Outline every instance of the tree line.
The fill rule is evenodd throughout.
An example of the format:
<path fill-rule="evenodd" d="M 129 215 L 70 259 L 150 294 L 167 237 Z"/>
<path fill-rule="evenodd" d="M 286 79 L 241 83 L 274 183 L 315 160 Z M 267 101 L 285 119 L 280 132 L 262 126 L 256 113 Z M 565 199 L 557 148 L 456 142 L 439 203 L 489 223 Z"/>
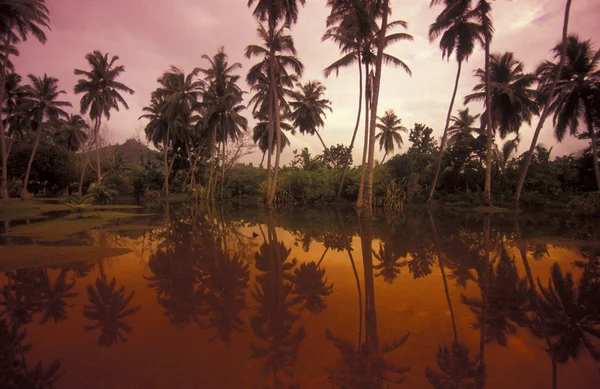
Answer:
<path fill-rule="evenodd" d="M 332 110 L 324 84 L 315 80 L 300 82 L 305 67 L 297 54 L 291 30 L 298 19 L 303 0 L 250 0 L 248 5 L 257 22 L 258 43 L 246 46 L 245 57 L 257 60 L 246 73 L 245 80 L 250 87 L 248 92 L 241 87 L 241 63 L 230 62 L 224 48 L 202 58 L 206 65 L 187 72 L 173 65 L 158 78 L 158 85 L 139 119 L 147 120 L 145 136 L 162 154 L 164 182 L 161 189 L 168 197 L 174 170 L 184 165 L 187 170 L 182 187 L 191 189 L 197 199 L 214 200 L 216 192 L 223 199 L 227 148 L 250 129 L 244 110 L 249 110 L 256 123 L 252 137 L 266 160 L 266 176 L 262 193 L 267 206 L 281 200 L 281 151 L 291 143 L 286 133 L 316 134 L 323 146 L 323 158 L 332 160 L 334 149 L 326 146 L 319 132 L 325 125 L 326 111 Z M 426 184 L 428 202 L 434 199 L 441 175 L 449 168 L 446 154 L 462 140 L 476 133 L 486 155 L 479 162 L 486 171 L 482 202 L 489 206 L 492 202 L 492 180 L 494 167 L 502 169 L 498 156 L 516 148 L 521 127 L 539 116 L 531 147 L 519 163 L 520 173 L 514 196 L 514 206 L 518 204 L 545 120 L 552 114 L 556 140 L 560 141 L 568 134 L 590 139 L 596 185 L 600 188 L 597 141 L 600 124 L 600 56 L 589 41 L 567 33 L 571 1 L 566 1 L 562 41 L 554 47 L 555 59 L 543 62 L 533 74 L 525 72 L 523 63 L 512 53 L 491 53 L 494 29 L 491 3 L 486 0 L 432 0 L 431 6 L 442 5 L 443 9 L 429 27 L 430 42 L 438 40 L 443 59 L 455 58 L 457 63 L 456 78 L 446 117 L 443 134 L 431 168 L 435 172 Z M 8 202 L 8 161 L 14 142 L 33 136 L 34 143 L 20 192 L 27 199 L 29 175 L 42 133 L 49 129 L 62 137 L 67 148 L 84 156 L 80 171 L 79 196 L 84 193 L 83 182 L 88 167 L 96 173 L 95 185 L 101 185 L 103 178 L 98 137 L 103 122 L 121 108 L 128 109 L 126 96 L 135 92 L 118 80 L 125 70 L 116 55 L 94 51 L 86 55 L 88 70 L 73 70 L 80 77 L 73 91 L 81 96 L 78 116 L 65 111 L 71 104 L 60 99 L 65 94 L 54 77 L 29 75 L 24 86 L 9 57 L 18 55 L 17 45 L 32 35 L 44 44 L 50 16 L 44 0 L 11 0 L 6 2 L 0 24 L 2 43 L 0 82 L 2 163 L 2 197 Z M 376 142 L 385 153 L 382 162 L 404 143 L 400 132 L 409 132 L 393 109 L 378 117 L 379 96 L 383 65 L 392 65 L 411 75 L 410 67 L 402 60 L 386 52 L 388 46 L 401 41 L 413 41 L 412 35 L 394 30 L 408 28 L 407 21 L 393 19 L 389 0 L 327 0 L 330 11 L 322 40 L 338 44 L 341 57 L 324 69 L 324 76 L 329 77 L 350 66 L 358 65 L 359 103 L 355 126 L 350 143 L 336 167 L 340 171 L 336 194 L 339 199 L 347 182 L 355 140 L 364 116 L 364 140 L 356 204 L 365 218 L 371 216 L 376 194 Z M 472 56 L 478 44 L 484 49 L 484 67 L 475 71 L 474 77 L 479 82 L 464 99 L 464 103 L 483 102 L 484 112 L 474 115 L 466 107 L 453 115 L 463 63 Z M 514 139 L 506 141 L 501 152 L 495 142 L 495 136 L 505 139 L 509 134 L 516 134 Z M 90 162 L 93 150 L 96 155 L 96 167 Z M 243 100 L 246 93 L 250 94 L 248 104 Z"/>

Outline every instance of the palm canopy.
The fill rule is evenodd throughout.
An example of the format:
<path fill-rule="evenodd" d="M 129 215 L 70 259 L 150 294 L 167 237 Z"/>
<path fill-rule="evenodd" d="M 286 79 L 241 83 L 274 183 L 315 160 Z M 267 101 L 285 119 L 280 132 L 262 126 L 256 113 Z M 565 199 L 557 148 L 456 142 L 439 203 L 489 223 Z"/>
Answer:
<path fill-rule="evenodd" d="M 253 139 L 254 143 L 258 145 L 259 151 L 260 149 L 262 153 L 266 153 L 268 149 L 268 139 L 269 125 L 268 121 L 259 121 L 253 129 Z M 294 127 L 288 123 L 282 120 L 281 125 L 281 129 L 285 131 L 294 132 Z M 290 140 L 283 131 L 281 135 L 282 139 L 282 144 L 281 149 L 283 150 L 285 147 L 290 145 Z M 275 144 L 273 144 L 270 152 L 272 155 L 275 151 Z"/>
<path fill-rule="evenodd" d="M 300 83 L 297 84 L 297 89 L 292 96 L 294 100 L 289 103 L 293 110 L 291 118 L 295 127 L 303 134 L 307 134 L 314 135 L 318 130 L 324 126 L 323 118 L 326 117 L 326 110 L 333 112 L 329 100 L 322 98 L 326 90 L 325 86 L 318 81 L 309 81 L 303 85 Z"/>
<path fill-rule="evenodd" d="M 481 133 L 480 127 L 475 127 L 475 122 L 480 116 L 480 114 L 471 115 L 469 108 L 464 108 L 466 109 L 458 110 L 458 116 L 450 116 L 451 123 L 452 123 L 448 129 L 448 135 L 450 136 L 449 143 L 452 144 L 463 137 L 472 136 L 472 133 Z"/>
<path fill-rule="evenodd" d="M 89 113 L 91 120 L 99 119 L 103 116 L 110 120 L 110 111 L 114 109 L 119 112 L 119 104 L 127 109 L 129 108 L 127 103 L 120 92 L 134 94 L 133 90 L 117 80 L 125 70 L 124 65 L 115 65 L 119 58 L 117 55 L 110 58 L 108 53 L 104 54 L 97 50 L 93 52 L 86 54 L 85 58 L 91 69 L 88 71 L 75 69 L 73 74 L 84 77 L 77 81 L 73 91 L 77 94 L 83 94 L 80 102 L 81 114 Z"/>
<path fill-rule="evenodd" d="M 379 142 L 380 150 L 384 150 L 386 155 L 394 152 L 396 144 L 400 148 L 403 144 L 403 140 L 400 132 L 408 132 L 408 129 L 402 125 L 402 121 L 393 110 L 387 110 L 383 116 L 378 118 L 379 121 L 376 126 L 380 131 L 375 137 Z"/>
<path fill-rule="evenodd" d="M 260 120 L 268 120 L 269 116 L 269 108 L 270 84 L 268 75 L 261 72 L 257 75 L 254 75 L 253 83 L 251 87 L 251 92 L 253 94 L 249 102 L 248 107 L 252 106 L 252 112 L 254 117 Z M 295 83 L 297 82 L 298 78 L 295 74 L 285 74 L 280 76 L 280 81 L 277 85 L 276 92 L 278 95 L 279 108 L 283 115 L 288 115 L 292 112 L 287 101 L 287 97 L 292 96 L 294 92 L 292 88 Z"/>
<path fill-rule="evenodd" d="M 536 99 L 536 91 L 531 87 L 537 82 L 536 75 L 524 73 L 524 66 L 522 62 L 516 60 L 513 53 L 508 52 L 503 54 L 492 54 L 490 58 L 490 75 L 491 107 L 485 107 L 486 110 L 491 108 L 492 118 L 492 128 L 498 131 L 502 139 L 510 133 L 518 133 L 523 122 L 530 124 L 533 116 L 539 114 L 539 109 Z M 474 74 L 481 82 L 473 88 L 473 93 L 466 96 L 465 104 L 474 101 L 485 101 L 485 70 L 477 69 Z M 486 127 L 486 122 L 482 119 L 482 127 Z M 486 117 L 486 113 L 481 117 Z"/>
<path fill-rule="evenodd" d="M 281 21 L 283 21 L 287 24 L 295 24 L 298 20 L 298 3 L 303 6 L 306 2 L 306 0 L 248 0 L 248 8 L 256 4 L 253 13 L 252 11 L 253 16 L 262 22 L 269 22 L 269 25 L 275 25 Z"/>
<path fill-rule="evenodd" d="M 59 90 L 58 85 L 58 79 L 52 77 L 48 77 L 45 73 L 43 77 L 38 77 L 30 74 L 28 77 L 30 81 L 30 85 L 26 85 L 24 89 L 24 97 L 21 109 L 27 112 L 39 126 L 44 122 L 44 118 L 49 118 L 68 117 L 68 115 L 63 109 L 63 107 L 72 107 L 71 103 L 58 100 L 61 94 L 66 94 L 65 90 Z"/>
<path fill-rule="evenodd" d="M 428 34 L 430 42 L 432 42 L 441 36 L 439 46 L 442 53 L 442 58 L 450 58 L 454 53 L 457 61 L 460 63 L 467 60 L 472 55 L 476 42 L 483 43 L 483 28 L 478 22 L 478 11 L 471 8 L 471 0 L 444 0 L 445 9 L 437 16 L 435 22 L 430 25 Z M 431 5 L 442 2 L 434 0 Z"/>
<path fill-rule="evenodd" d="M 70 114 L 68 118 L 64 120 L 60 120 L 57 124 L 56 136 L 65 147 L 72 151 L 76 151 L 88 140 L 88 135 L 86 131 L 90 129 L 89 124 L 79 115 Z"/>
<path fill-rule="evenodd" d="M 158 148 L 161 143 L 163 143 L 166 138 L 167 126 L 167 122 L 162 105 L 164 101 L 156 96 L 152 97 L 149 105 L 142 108 L 144 114 L 139 117 L 139 119 L 144 119 L 148 120 L 145 130 L 146 139 L 152 142 L 154 146 Z"/>
<path fill-rule="evenodd" d="M 590 40 L 582 40 L 573 34 L 567 38 L 565 65 L 556 87 L 556 92 L 550 108 L 554 114 L 553 118 L 555 130 L 555 135 L 558 141 L 562 141 L 567 131 L 573 136 L 578 134 L 580 122 L 584 122 L 589 132 L 593 128 L 594 114 L 593 103 L 600 100 L 596 94 L 600 88 L 600 50 L 594 50 Z M 546 61 L 538 67 L 537 74 L 540 80 L 540 91 L 543 96 L 548 94 L 558 70 L 562 43 L 553 48 L 556 62 Z"/>
<path fill-rule="evenodd" d="M 162 101 L 162 109 L 164 114 L 168 120 L 175 121 L 178 115 L 192 111 L 203 90 L 204 82 L 197 78 L 201 70 L 198 68 L 193 69 L 189 74 L 185 74 L 182 70 L 172 65 L 171 68 L 158 78 L 159 87 L 153 92 L 152 97 Z"/>
<path fill-rule="evenodd" d="M 46 43 L 46 36 L 42 28 L 49 28 L 49 11 L 45 4 L 45 0 L 3 0 L 0 4 L 0 36 L 7 37 L 10 43 L 15 43 L 26 40 L 29 34 L 33 35 L 42 43 Z"/>

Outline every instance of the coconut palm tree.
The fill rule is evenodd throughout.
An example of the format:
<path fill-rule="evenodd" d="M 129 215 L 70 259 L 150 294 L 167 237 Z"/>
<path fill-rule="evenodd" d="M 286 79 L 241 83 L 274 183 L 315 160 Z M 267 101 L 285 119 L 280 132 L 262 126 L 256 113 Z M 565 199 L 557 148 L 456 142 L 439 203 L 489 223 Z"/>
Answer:
<path fill-rule="evenodd" d="M 25 86 L 21 84 L 23 78 L 16 73 L 12 72 L 6 76 L 4 95 L 5 101 L 2 110 L 3 128 L 8 136 L 7 145 L 7 156 L 9 156 L 13 145 L 16 139 L 23 136 L 24 131 L 31 126 L 31 118 L 26 111 L 21 109 L 24 100 L 26 96 L 26 91 Z"/>
<path fill-rule="evenodd" d="M 468 107 L 458 111 L 458 116 L 450 116 L 451 124 L 448 128 L 448 144 L 451 145 L 455 143 L 460 139 L 464 137 L 472 136 L 472 133 L 482 134 L 480 127 L 474 127 L 475 122 L 480 116 L 481 114 L 471 115 Z"/>
<path fill-rule="evenodd" d="M 407 265 L 406 259 L 395 253 L 390 244 L 386 242 L 382 244 L 380 241 L 378 252 L 372 251 L 379 264 L 374 266 L 374 270 L 380 270 L 375 276 L 382 276 L 385 282 L 391 284 L 401 272 L 401 269 Z"/>
<path fill-rule="evenodd" d="M 57 100 L 61 94 L 66 94 L 66 91 L 58 89 L 58 78 L 48 77 L 45 73 L 43 78 L 30 75 L 27 76 L 32 84 L 25 87 L 25 96 L 21 110 L 22 109 L 28 112 L 36 126 L 35 136 L 35 140 L 25 175 L 21 196 L 24 201 L 28 196 L 27 187 L 32 164 L 36 153 L 45 120 L 49 118 L 52 119 L 62 117 L 68 117 L 68 114 L 61 108 L 73 106 L 69 102 Z"/>
<path fill-rule="evenodd" d="M 383 117 L 378 117 L 379 123 L 377 123 L 377 127 L 380 131 L 375 137 L 375 139 L 379 140 L 379 149 L 386 151 L 380 164 L 383 164 L 388 154 L 395 152 L 395 145 L 401 148 L 403 144 L 403 140 L 400 132 L 408 132 L 408 129 L 402 125 L 402 121 L 393 110 L 387 110 Z"/>
<path fill-rule="evenodd" d="M 436 166 L 436 171 L 431 186 L 428 201 L 430 201 L 434 195 L 437 181 L 441 167 L 441 163 L 445 149 L 449 126 L 462 68 L 462 63 L 467 60 L 471 56 L 478 41 L 482 43 L 482 30 L 481 26 L 477 21 L 477 16 L 476 11 L 471 8 L 471 1 L 460 0 L 456 1 L 452 0 L 433 0 L 430 6 L 444 2 L 445 8 L 436 19 L 429 27 L 429 37 L 430 43 L 441 36 L 440 43 L 440 48 L 442 52 L 442 59 L 446 58 L 449 60 L 454 53 L 458 64 L 456 77 L 452 96 L 450 102 Z"/>
<path fill-rule="evenodd" d="M 494 158 L 499 167 L 503 175 L 509 162 L 513 155 L 513 154 L 517 152 L 519 142 L 519 138 L 517 137 L 514 139 L 508 140 L 503 144 L 501 150 L 495 143 L 494 154 Z"/>
<path fill-rule="evenodd" d="M 580 131 L 580 125 L 584 127 L 585 135 L 590 138 L 594 165 L 594 169 L 597 186 L 600 191 L 600 169 L 598 161 L 597 133 L 594 124 L 594 102 L 599 101 L 600 79 L 600 50 L 594 49 L 590 40 L 582 40 L 574 35 L 567 37 L 565 63 L 556 86 L 556 92 L 549 108 L 553 115 L 556 139 L 561 143 L 568 131 L 571 136 L 576 136 Z M 537 73 L 540 79 L 540 88 L 542 93 L 548 94 L 559 70 L 560 63 L 546 61 L 538 68 Z M 553 50 L 556 58 L 560 58 L 562 44 L 558 44 Z"/>
<path fill-rule="evenodd" d="M 255 126 L 253 130 L 253 141 L 257 144 L 259 149 L 263 154 L 260 164 L 262 167 L 268 148 L 269 125 L 268 121 L 259 121 Z M 282 130 L 288 131 L 293 133 L 294 129 L 289 123 L 281 121 L 281 126 Z M 288 137 L 282 132 L 282 151 L 285 147 L 290 145 L 290 141 Z M 272 146 L 270 151 L 271 155 L 275 151 L 273 145 Z"/>
<path fill-rule="evenodd" d="M 309 81 L 303 85 L 299 83 L 296 85 L 298 89 L 293 94 L 293 99 L 289 104 L 293 110 L 291 118 L 295 127 L 303 134 L 315 135 L 316 134 L 322 144 L 325 151 L 327 151 L 327 147 L 317 129 L 324 127 L 324 122 L 323 120 L 326 116 L 325 110 L 332 112 L 331 103 L 329 100 L 322 98 L 325 92 L 326 87 L 318 81 Z"/>
<path fill-rule="evenodd" d="M 331 101 L 322 98 L 326 90 L 325 86 L 318 81 L 309 81 L 303 85 L 300 83 L 296 84 L 297 89 L 292 96 L 293 100 L 289 104 L 293 110 L 291 118 L 295 126 L 301 134 L 317 135 L 325 151 L 327 151 L 327 147 L 323 141 L 319 133 L 319 129 L 326 125 L 322 118 L 326 118 L 325 110 L 333 111 L 331 108 Z"/>
<path fill-rule="evenodd" d="M 536 82 L 536 77 L 532 74 L 524 73 L 524 67 L 523 63 L 515 59 L 513 53 L 508 52 L 503 54 L 492 54 L 490 60 L 490 66 L 489 82 L 491 97 L 489 105 L 485 105 L 484 118 L 488 116 L 487 112 L 491 111 L 491 118 L 492 132 L 486 130 L 486 136 L 493 136 L 497 131 L 503 140 L 510 133 L 518 134 L 521 126 L 524 122 L 530 124 L 533 116 L 539 114 L 539 109 L 536 99 L 536 92 L 532 87 Z M 483 101 L 487 104 L 486 81 L 489 75 L 482 69 L 477 69 L 474 74 L 481 82 L 473 88 L 473 93 L 465 96 L 465 104 L 474 101 Z M 482 127 L 488 126 L 487 121 L 482 120 Z M 484 201 L 487 205 L 487 193 L 484 193 Z M 491 164 L 493 159 L 487 159 L 486 164 Z M 486 189 L 488 178 L 486 169 Z"/>
<path fill-rule="evenodd" d="M 272 204 L 275 195 L 278 166 L 281 149 L 281 130 L 279 124 L 279 111 L 273 107 L 279 107 L 277 89 L 278 70 L 281 71 L 282 66 L 277 64 L 276 52 L 287 52 L 295 57 L 296 53 L 291 36 L 283 41 L 276 38 L 283 28 L 278 30 L 278 26 L 281 21 L 286 28 L 296 23 L 298 18 L 298 5 L 304 5 L 306 0 L 248 0 L 248 7 L 256 5 L 253 11 L 253 16 L 261 23 L 267 23 L 267 30 L 260 26 L 258 34 L 262 35 L 260 29 L 264 29 L 263 41 L 267 43 L 268 50 L 260 55 L 264 55 L 265 67 L 265 73 L 269 76 L 270 94 L 269 103 L 271 107 L 268 111 L 269 119 L 269 145 L 267 149 L 271 149 L 274 136 L 277 141 L 275 166 L 271 177 L 271 155 L 269 154 L 267 160 L 267 192 L 266 201 L 268 205 Z M 247 49 L 246 55 L 250 58 L 258 53 L 250 54 Z M 277 41 L 284 42 L 284 45 L 276 45 Z M 295 72 L 301 75 L 302 69 Z"/>
<path fill-rule="evenodd" d="M 66 148 L 74 152 L 78 151 L 81 146 L 87 141 L 88 137 L 87 132 L 90 128 L 89 124 L 79 115 L 70 114 L 67 120 L 61 120 L 58 124 L 58 128 L 55 133 L 55 135 Z"/>
<path fill-rule="evenodd" d="M 135 92 L 130 88 L 117 80 L 125 70 L 124 65 L 115 65 L 119 59 L 118 55 L 110 57 L 108 53 L 104 54 L 97 50 L 90 53 L 86 54 L 85 58 L 90 67 L 89 71 L 74 69 L 74 75 L 81 76 L 74 88 L 75 94 L 83 94 L 80 103 L 80 111 L 82 115 L 89 112 L 90 119 L 94 122 L 93 131 L 93 144 L 95 144 L 97 161 L 97 180 L 100 184 L 102 178 L 100 160 L 99 143 L 98 136 L 103 116 L 110 121 L 110 115 L 112 110 L 119 111 L 120 105 L 128 109 L 128 105 L 120 92 L 125 92 L 131 95 Z"/>
<path fill-rule="evenodd" d="M 9 72 L 13 67 L 8 56 L 13 55 L 19 55 L 15 45 L 22 41 L 26 41 L 30 34 L 43 44 L 46 42 L 46 36 L 43 28 L 49 28 L 49 12 L 44 0 L 5 0 L 0 5 L 0 106 L 4 106 L 5 96 L 5 85 Z M 9 200 L 8 189 L 8 151 L 6 141 L 6 136 L 2 111 L 0 113 L 0 150 L 2 161 L 2 178 L 0 182 L 0 190 L 3 202 L 7 204 Z"/>
<path fill-rule="evenodd" d="M 47 268 L 42 271 L 40 282 L 40 294 L 39 299 L 40 309 L 42 313 L 40 324 L 44 324 L 52 320 L 57 323 L 68 318 L 66 308 L 74 306 L 67 303 L 67 299 L 78 296 L 79 293 L 70 291 L 75 285 L 75 278 L 68 282 L 66 276 L 66 272 L 62 270 L 54 282 L 51 283 Z"/>
<path fill-rule="evenodd" d="M 328 280 L 325 273 L 325 269 L 320 268 L 320 263 L 313 262 L 301 264 L 299 268 L 294 269 L 290 277 L 290 280 L 294 286 L 291 293 L 297 296 L 294 301 L 299 303 L 303 303 L 303 307 L 312 313 L 322 313 L 327 307 L 324 297 L 331 295 L 333 291 L 333 284 L 328 284 Z"/>
<path fill-rule="evenodd" d="M 566 61 L 569 16 L 570 14 L 571 0 L 567 0 L 564 13 L 564 18 L 562 34 L 562 39 L 559 64 L 555 72 L 554 77 L 548 91 L 547 97 L 542 109 L 538 123 L 533 136 L 530 148 L 521 167 L 521 172 L 515 195 L 513 206 L 517 209 L 522 191 L 529 166 L 530 166 L 536 144 L 537 144 L 538 138 L 547 117 L 550 113 L 550 105 L 555 96 L 556 89 L 564 68 Z M 538 90 L 541 85 L 539 85 Z"/>
<path fill-rule="evenodd" d="M 269 133 L 275 135 L 276 154 L 272 174 L 271 170 L 270 153 L 267 157 L 267 196 L 266 201 L 268 205 L 272 204 L 275 196 L 281 149 L 281 121 L 280 102 L 281 96 L 278 85 L 285 87 L 287 82 L 291 81 L 290 75 L 295 73 L 299 77 L 303 74 L 304 66 L 297 57 L 297 53 L 292 36 L 288 35 L 289 25 L 285 24 L 279 27 L 269 25 L 269 32 L 265 29 L 263 25 L 259 23 L 258 34 L 263 43 L 262 45 L 248 45 L 245 53 L 247 58 L 258 57 L 263 58 L 260 62 L 251 67 L 247 76 L 247 81 L 251 86 L 260 81 L 264 81 L 264 75 L 269 75 L 268 81 L 270 98 L 268 98 L 267 111 L 270 119 L 269 123 L 274 129 Z M 273 145 L 273 136 L 270 135 L 269 145 Z"/>
<path fill-rule="evenodd" d="M 165 174 L 164 189 L 165 195 L 169 196 L 169 185 L 170 167 L 168 159 L 168 149 L 172 141 L 171 136 L 176 135 L 172 137 L 182 134 L 171 134 L 178 128 L 182 128 L 176 126 L 177 120 L 183 116 L 190 113 L 194 108 L 204 88 L 204 82 L 197 78 L 201 70 L 195 67 L 188 75 L 175 66 L 171 66 L 171 68 L 158 78 L 159 87 L 152 93 L 152 97 L 158 102 L 162 102 L 160 108 L 167 123 L 166 132 L 163 138 L 163 153 Z"/>

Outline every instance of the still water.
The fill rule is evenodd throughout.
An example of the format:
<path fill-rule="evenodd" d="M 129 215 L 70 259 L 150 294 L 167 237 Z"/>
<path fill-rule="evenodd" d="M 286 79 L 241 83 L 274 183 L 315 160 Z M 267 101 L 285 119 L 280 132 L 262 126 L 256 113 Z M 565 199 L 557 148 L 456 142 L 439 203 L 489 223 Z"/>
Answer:
<path fill-rule="evenodd" d="M 128 254 L 86 262 L 71 257 L 49 267 L 13 268 L 0 275 L 0 388 L 518 388 L 554 388 L 579 389 L 600 387 L 600 325 L 600 242 L 597 222 L 548 216 L 541 218 L 418 211 L 395 217 L 385 215 L 370 222 L 360 222 L 351 210 L 317 209 L 291 210 L 269 213 L 249 208 L 208 210 L 189 205 L 169 205 L 158 224 L 132 228 L 101 228 L 73 238 L 72 244 L 131 250 Z M 5 242 L 16 252 L 23 248 L 17 239 Z"/>

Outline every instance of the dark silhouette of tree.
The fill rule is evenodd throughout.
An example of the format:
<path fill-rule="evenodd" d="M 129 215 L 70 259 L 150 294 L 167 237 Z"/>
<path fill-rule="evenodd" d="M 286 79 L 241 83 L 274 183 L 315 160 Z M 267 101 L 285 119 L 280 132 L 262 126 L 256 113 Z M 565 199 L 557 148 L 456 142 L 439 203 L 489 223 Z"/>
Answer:
<path fill-rule="evenodd" d="M 126 323 L 125 319 L 135 313 L 141 308 L 139 305 L 128 307 L 134 295 L 133 291 L 127 296 L 125 296 L 125 286 L 117 287 L 115 277 L 109 282 L 104 274 L 96 280 L 94 285 L 88 284 L 87 289 L 89 304 L 85 304 L 83 310 L 84 317 L 95 324 L 84 326 L 85 331 L 91 331 L 100 330 L 97 345 L 108 348 L 120 342 L 128 342 L 124 334 L 131 334 L 133 328 Z"/>
<path fill-rule="evenodd" d="M 7 389 L 49 389 L 53 388 L 55 383 L 61 378 L 62 374 L 60 371 L 60 361 L 56 360 L 46 368 L 40 361 L 32 368 L 27 365 L 25 354 L 32 350 L 32 344 L 25 344 L 26 331 L 2 318 L 0 319 L 0 388 Z"/>
<path fill-rule="evenodd" d="M 376 275 L 377 277 L 382 276 L 385 282 L 391 284 L 401 272 L 401 269 L 407 265 L 407 260 L 394 252 L 393 248 L 389 244 L 380 242 L 378 252 L 373 251 L 373 254 L 380 264 L 374 266 L 374 269 L 380 271 Z"/>
<path fill-rule="evenodd" d="M 294 269 L 289 279 L 293 284 L 292 294 L 296 295 L 295 299 L 297 303 L 303 303 L 302 308 L 306 308 L 310 313 L 322 313 L 327 307 L 325 301 L 325 297 L 331 295 L 333 290 L 333 284 L 328 284 L 328 280 L 325 273 L 325 269 L 320 268 L 316 262 L 302 263 L 299 268 Z"/>
<path fill-rule="evenodd" d="M 436 360 L 441 372 L 431 370 L 428 366 L 425 373 L 427 379 L 434 388 L 439 389 L 481 389 L 485 387 L 486 379 L 486 369 L 484 364 L 480 362 L 478 358 L 472 361 L 469 356 L 469 351 L 467 347 L 458 341 L 454 341 L 450 349 L 445 345 L 440 345 L 436 354 Z"/>
<path fill-rule="evenodd" d="M 71 292 L 76 283 L 74 279 L 69 282 L 66 277 L 66 273 L 62 270 L 56 279 L 53 284 L 48 274 L 48 270 L 45 267 L 41 272 L 40 288 L 39 295 L 39 308 L 42 314 L 40 324 L 44 324 L 52 320 L 57 323 L 68 318 L 66 308 L 74 306 L 67 303 L 67 299 L 75 297 L 80 293 Z"/>

